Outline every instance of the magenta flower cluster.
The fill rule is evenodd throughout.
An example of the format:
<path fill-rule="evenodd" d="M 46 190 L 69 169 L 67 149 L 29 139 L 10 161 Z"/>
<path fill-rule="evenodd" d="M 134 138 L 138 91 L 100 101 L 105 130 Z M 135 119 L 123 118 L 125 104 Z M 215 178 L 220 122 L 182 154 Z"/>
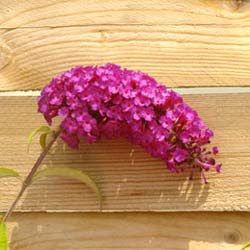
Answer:
<path fill-rule="evenodd" d="M 50 125 L 55 116 L 62 116 L 61 129 L 61 138 L 72 148 L 77 148 L 82 137 L 91 143 L 98 141 L 101 137 L 110 138 L 122 137 L 128 139 L 131 143 L 140 145 L 153 156 L 164 160 L 168 169 L 177 173 L 186 169 L 191 169 L 191 179 L 195 168 L 200 170 L 205 181 L 204 171 L 213 168 L 220 172 L 221 164 L 216 164 L 212 155 L 218 154 L 218 148 L 214 147 L 211 151 L 206 149 L 204 145 L 208 144 L 214 133 L 206 126 L 195 111 L 185 103 L 179 94 L 156 82 L 156 80 L 143 72 L 124 69 L 114 64 L 108 64 L 104 66 L 77 66 L 54 78 L 42 91 L 38 101 L 39 109 Z"/>

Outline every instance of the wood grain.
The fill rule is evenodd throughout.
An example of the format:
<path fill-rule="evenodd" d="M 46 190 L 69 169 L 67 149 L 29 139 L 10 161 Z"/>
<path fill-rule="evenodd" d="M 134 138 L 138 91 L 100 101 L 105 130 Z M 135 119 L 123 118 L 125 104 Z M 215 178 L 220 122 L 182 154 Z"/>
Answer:
<path fill-rule="evenodd" d="M 41 181 L 29 188 L 16 210 L 29 213 L 15 213 L 8 224 L 9 234 L 10 250 L 85 249 L 108 249 L 199 250 L 237 250 L 250 239 L 250 214 L 242 212 L 230 212 L 216 213 L 211 211 L 250 211 L 250 191 L 249 187 L 250 165 L 250 93 L 227 94 L 186 95 L 185 99 L 193 107 L 198 110 L 202 118 L 215 132 L 214 144 L 218 145 L 221 151 L 217 159 L 223 163 L 223 170 L 220 175 L 212 172 L 208 174 L 209 184 L 205 186 L 197 174 L 194 181 L 187 182 L 188 174 L 176 175 L 168 172 L 162 162 L 152 158 L 141 149 L 122 141 L 104 141 L 94 145 L 81 144 L 80 151 L 66 149 L 60 141 L 45 161 L 45 166 L 70 166 L 84 170 L 91 174 L 101 187 L 104 197 L 103 211 L 118 211 L 122 213 L 92 213 L 99 210 L 95 195 L 82 184 L 70 180 L 53 178 Z M 217 1 L 202 0 L 174 1 L 145 0 L 141 1 L 95 0 L 91 1 L 79 0 L 52 0 L 36 1 L 14 0 L 0 0 L 0 91 L 23 90 L 39 90 L 55 75 L 75 65 L 102 64 L 113 62 L 132 69 L 145 71 L 170 87 L 239 86 L 250 86 L 250 1 L 225 0 Z M 10 166 L 25 175 L 33 164 L 40 151 L 38 143 L 33 143 L 29 154 L 26 149 L 28 135 L 31 130 L 44 123 L 42 116 L 36 113 L 36 97 L 23 96 L 15 97 L 0 96 L 0 165 Z M 0 211 L 6 211 L 14 198 L 20 186 L 19 180 L 2 178 L 0 188 Z M 210 212 L 135 213 L 130 211 L 210 211 Z M 58 213 L 30 213 L 32 211 L 46 211 Z M 71 211 L 81 211 L 86 213 L 68 213 Z"/>
<path fill-rule="evenodd" d="M 249 1 L 229 0 L 212 1 L 208 0 L 191 0 L 187 1 L 179 0 L 174 1 L 168 0 L 163 1 L 157 0 L 145 0 L 141 1 L 129 0 L 124 1 L 114 0 L 94 0 L 90 1 L 82 0 L 52 0 L 36 1 L 14 0 L 0 0 L 0 7 L 1 12 L 0 19 L 0 28 L 33 27 L 51 27 L 79 25 L 120 24 L 145 24 L 149 25 L 160 24 L 171 24 L 184 25 L 188 24 L 195 25 L 213 25 L 217 26 L 226 25 L 249 25 L 250 17 L 249 11 L 250 5 Z"/>
<path fill-rule="evenodd" d="M 116 63 L 131 69 L 144 71 L 170 87 L 239 86 L 250 86 L 250 26 L 224 26 L 204 25 L 200 26 L 190 25 L 157 25 L 152 26 L 142 25 L 96 25 L 98 26 L 55 28 L 31 28 L 9 29 L 0 31 L 0 91 L 40 89 L 56 75 L 76 65 L 101 65 L 109 62 Z"/>
<path fill-rule="evenodd" d="M 177 175 L 165 170 L 165 163 L 151 157 L 140 148 L 129 144 L 123 140 L 103 141 L 97 144 L 90 145 L 82 143 L 80 150 L 63 149 L 61 142 L 54 148 L 54 152 L 46 158 L 45 165 L 50 166 L 71 166 L 87 171 L 98 183 L 103 193 L 104 198 L 103 211 L 220 211 L 224 210 L 231 211 L 250 211 L 250 191 L 249 187 L 250 165 L 250 93 L 239 93 L 237 94 L 215 94 L 185 95 L 185 100 L 198 111 L 205 122 L 215 133 L 214 144 L 219 146 L 221 151 L 217 160 L 223 163 L 223 170 L 221 174 L 210 172 L 208 176 L 210 184 L 204 185 L 197 174 L 194 181 L 186 181 L 189 173 Z M 30 131 L 44 123 L 43 118 L 36 111 L 36 97 L 1 97 L 0 98 L 0 150 L 1 154 L 0 159 L 1 165 L 9 166 L 15 168 L 25 175 L 39 154 L 39 143 L 34 143 L 29 155 L 26 150 L 27 137 Z M 83 185 L 70 180 L 50 178 L 33 185 L 25 194 L 16 210 L 21 211 L 100 211 L 94 194 Z M 5 179 L 0 186 L 0 210 L 4 211 L 8 208 L 19 187 L 18 181 L 11 179 Z"/>
<path fill-rule="evenodd" d="M 97 213 L 69 213 L 53 214 L 33 213 L 25 214 L 23 213 L 14 215 L 8 224 L 9 234 L 10 250 L 45 250 L 49 249 L 60 250 L 80 250 L 85 249 L 108 250 L 112 249 L 127 250 L 141 249 L 160 250 L 237 250 L 250 239 L 250 215 L 247 213 L 107 213 L 103 214 Z"/>

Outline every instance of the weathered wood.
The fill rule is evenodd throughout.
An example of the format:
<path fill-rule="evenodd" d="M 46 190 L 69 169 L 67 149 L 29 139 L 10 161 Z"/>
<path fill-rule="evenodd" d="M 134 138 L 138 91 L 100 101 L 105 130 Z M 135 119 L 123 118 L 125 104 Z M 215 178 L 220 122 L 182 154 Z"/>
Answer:
<path fill-rule="evenodd" d="M 224 25 L 249 25 L 249 11 L 250 5 L 249 1 L 229 0 L 212 1 L 208 0 L 191 0 L 187 1 L 179 0 L 167 0 L 163 1 L 157 0 L 146 0 L 140 1 L 128 0 L 124 1 L 114 0 L 94 0 L 90 1 L 82 0 L 52 0 L 36 1 L 14 0 L 0 0 L 0 7 L 1 12 L 0 19 L 0 28 L 33 27 L 51 27 L 79 25 L 118 24 L 145 24 L 149 25 L 160 24 L 170 24 L 183 25 L 187 24 L 196 25 L 213 25 L 217 26 Z"/>
<path fill-rule="evenodd" d="M 141 1 L 95 0 L 52 0 L 36 1 L 14 0 L 0 0 L 0 91 L 40 89 L 55 75 L 77 64 L 103 64 L 107 62 L 117 63 L 130 68 L 147 72 L 168 86 L 175 87 L 232 86 L 250 86 L 250 18 L 249 14 L 250 2 L 233 0 L 209 1 L 202 0 L 174 1 L 145 0 Z M 60 141 L 45 161 L 46 166 L 70 166 L 87 171 L 96 179 L 103 192 L 104 198 L 103 211 L 212 211 L 227 210 L 250 211 L 250 191 L 249 187 L 250 165 L 250 93 L 228 94 L 186 95 L 185 99 L 198 111 L 203 119 L 215 132 L 214 144 L 218 145 L 221 151 L 217 159 L 224 164 L 222 174 L 208 173 L 210 184 L 205 186 L 197 175 L 193 182 L 187 182 L 188 173 L 181 175 L 174 175 L 166 170 L 163 162 L 152 158 L 141 149 L 122 141 L 104 141 L 94 145 L 82 144 L 79 152 L 64 148 Z M 108 249 L 199 250 L 236 250 L 250 239 L 250 215 L 246 213 L 200 213 L 132 213 L 15 213 L 8 224 L 10 245 L 10 250 L 85 249 Z M 26 150 L 27 136 L 32 129 L 44 123 L 42 116 L 36 113 L 36 98 L 27 96 L 11 97 L 0 96 L 0 164 L 15 168 L 25 175 L 31 167 L 39 153 L 38 143 L 34 142 L 28 154 Z M 74 181 L 63 179 L 51 178 L 39 182 L 27 190 L 16 210 L 20 211 L 53 211 L 57 212 L 70 211 L 98 211 L 98 204 L 95 195 L 83 185 Z M 1 179 L 0 192 L 0 211 L 6 211 L 20 187 L 20 183 L 14 179 Z"/>
<path fill-rule="evenodd" d="M 221 151 L 217 159 L 224 164 L 221 175 L 213 172 L 208 173 L 209 185 L 204 185 L 197 174 L 194 182 L 186 181 L 189 173 L 177 175 L 169 172 L 162 161 L 152 158 L 141 149 L 121 140 L 105 141 L 91 145 L 82 143 L 80 150 L 63 149 L 61 142 L 56 146 L 53 153 L 46 158 L 45 165 L 58 166 L 69 166 L 79 168 L 88 172 L 97 180 L 104 195 L 103 211 L 208 211 L 233 210 L 250 211 L 250 191 L 249 187 L 250 165 L 250 93 L 239 93 L 237 94 L 215 94 L 185 95 L 185 100 L 198 111 L 205 122 L 215 133 L 214 144 L 219 146 Z M 40 114 L 36 114 L 36 97 L 0 97 L 0 153 L 0 164 L 18 169 L 24 174 L 29 170 L 39 153 L 39 143 L 34 143 L 29 154 L 26 150 L 26 143 L 29 132 L 33 129 L 44 123 L 43 119 Z M 70 180 L 54 179 L 50 178 L 42 181 L 29 188 L 17 207 L 17 211 L 72 211 L 94 211 L 99 209 L 95 195 L 83 185 Z M 0 211 L 6 210 L 9 206 L 15 195 L 19 186 L 16 180 L 5 179 L 0 186 Z"/>
<path fill-rule="evenodd" d="M 56 28 L 37 28 L 5 30 L 0 31 L 0 90 L 20 90 L 41 89 L 54 76 L 76 65 L 101 65 L 109 62 L 116 63 L 134 70 L 141 70 L 153 76 L 159 81 L 170 87 L 215 86 L 250 86 L 250 42 L 249 38 L 250 26 L 202 26 L 187 25 L 181 26 L 150 26 L 142 25 L 138 26 L 124 25 L 105 25 L 99 26 Z"/>
<path fill-rule="evenodd" d="M 97 213 L 88 213 L 84 214 L 78 213 L 44 214 L 43 213 L 27 214 L 22 213 L 14 215 L 8 224 L 9 232 L 10 250 L 45 250 L 49 249 L 58 250 L 70 249 L 79 250 L 87 249 L 106 250 L 114 249 L 125 250 L 143 249 L 156 250 L 228 250 L 239 250 L 243 244 L 250 240 L 250 214 L 246 213 L 107 213 L 103 214 Z"/>

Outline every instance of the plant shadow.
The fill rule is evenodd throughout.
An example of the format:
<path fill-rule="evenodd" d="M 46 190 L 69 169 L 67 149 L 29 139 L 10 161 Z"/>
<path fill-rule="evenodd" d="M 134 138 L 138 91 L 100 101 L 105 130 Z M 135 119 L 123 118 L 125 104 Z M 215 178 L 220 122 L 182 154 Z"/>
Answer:
<path fill-rule="evenodd" d="M 97 183 L 102 191 L 103 199 L 102 212 L 136 212 L 191 211 L 199 210 L 206 201 L 209 191 L 209 184 L 205 185 L 197 175 L 193 181 L 188 180 L 189 173 L 174 174 L 165 169 L 164 163 L 150 156 L 140 148 L 130 144 L 123 140 L 104 140 L 98 143 L 94 144 L 81 143 L 79 150 L 74 150 L 70 149 L 59 139 L 58 141 L 44 161 L 43 167 L 65 166 L 80 169 L 90 174 Z M 19 211 L 52 212 L 100 212 L 100 208 L 95 194 L 83 184 L 71 179 L 67 179 L 56 177 L 50 177 L 41 180 L 29 187 L 26 192 L 18 207 Z M 19 220 L 12 232 L 10 240 L 11 244 L 11 249 L 19 249 L 20 235 L 23 229 L 27 227 L 25 220 Z M 122 218 L 126 219 L 132 213 L 121 213 L 115 220 L 111 219 L 110 225 L 114 226 L 116 225 L 111 223 L 124 223 Z M 101 213 L 95 218 L 101 218 L 99 224 L 105 223 L 105 220 L 110 217 L 107 213 Z M 50 231 L 47 227 L 54 228 L 49 221 L 45 222 L 41 221 L 38 216 L 37 221 Z M 39 243 L 39 228 L 29 228 L 33 233 Z M 68 221 L 70 217 L 77 215 L 63 213 Z M 63 249 L 54 242 L 53 249 Z M 23 249 L 32 249 L 33 246 L 28 245 Z M 187 249 L 187 242 L 185 242 L 182 249 Z M 65 234 L 69 230 L 65 228 L 63 232 Z M 87 229 L 87 234 L 91 234 L 91 230 Z M 56 223 L 63 223 L 57 218 Z M 148 225 L 149 234 L 150 236 L 150 226 Z M 144 216 L 141 223 L 144 223 Z M 43 249 L 41 246 L 36 249 Z M 80 215 L 84 217 L 86 213 Z M 36 220 L 35 216 L 30 216 Z"/>
<path fill-rule="evenodd" d="M 104 196 L 102 211 L 176 211 L 199 210 L 205 202 L 209 192 L 209 184 L 205 184 L 197 174 L 192 182 L 188 180 L 189 172 L 177 174 L 169 172 L 165 167 L 163 162 L 148 155 L 144 150 L 137 146 L 132 145 L 123 140 L 104 140 L 94 144 L 89 144 L 82 142 L 78 150 L 69 149 L 60 139 L 45 160 L 43 166 L 51 167 L 56 166 L 58 167 L 63 166 L 71 167 L 82 170 L 91 175 L 98 184 Z M 31 208 L 36 211 L 50 211 L 58 210 L 81 211 L 99 211 L 98 203 L 94 193 L 80 183 L 70 179 L 65 179 L 53 177 L 41 180 L 29 187 L 23 201 L 20 205 L 21 210 L 28 210 Z"/>

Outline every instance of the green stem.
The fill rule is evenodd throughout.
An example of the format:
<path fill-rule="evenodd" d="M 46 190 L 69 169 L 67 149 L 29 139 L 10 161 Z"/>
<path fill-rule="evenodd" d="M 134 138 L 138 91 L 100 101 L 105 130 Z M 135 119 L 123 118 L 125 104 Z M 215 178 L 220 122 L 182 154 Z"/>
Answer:
<path fill-rule="evenodd" d="M 250 242 L 246 243 L 241 249 L 242 250 L 244 250 L 248 248 L 249 246 L 250 248 Z"/>

